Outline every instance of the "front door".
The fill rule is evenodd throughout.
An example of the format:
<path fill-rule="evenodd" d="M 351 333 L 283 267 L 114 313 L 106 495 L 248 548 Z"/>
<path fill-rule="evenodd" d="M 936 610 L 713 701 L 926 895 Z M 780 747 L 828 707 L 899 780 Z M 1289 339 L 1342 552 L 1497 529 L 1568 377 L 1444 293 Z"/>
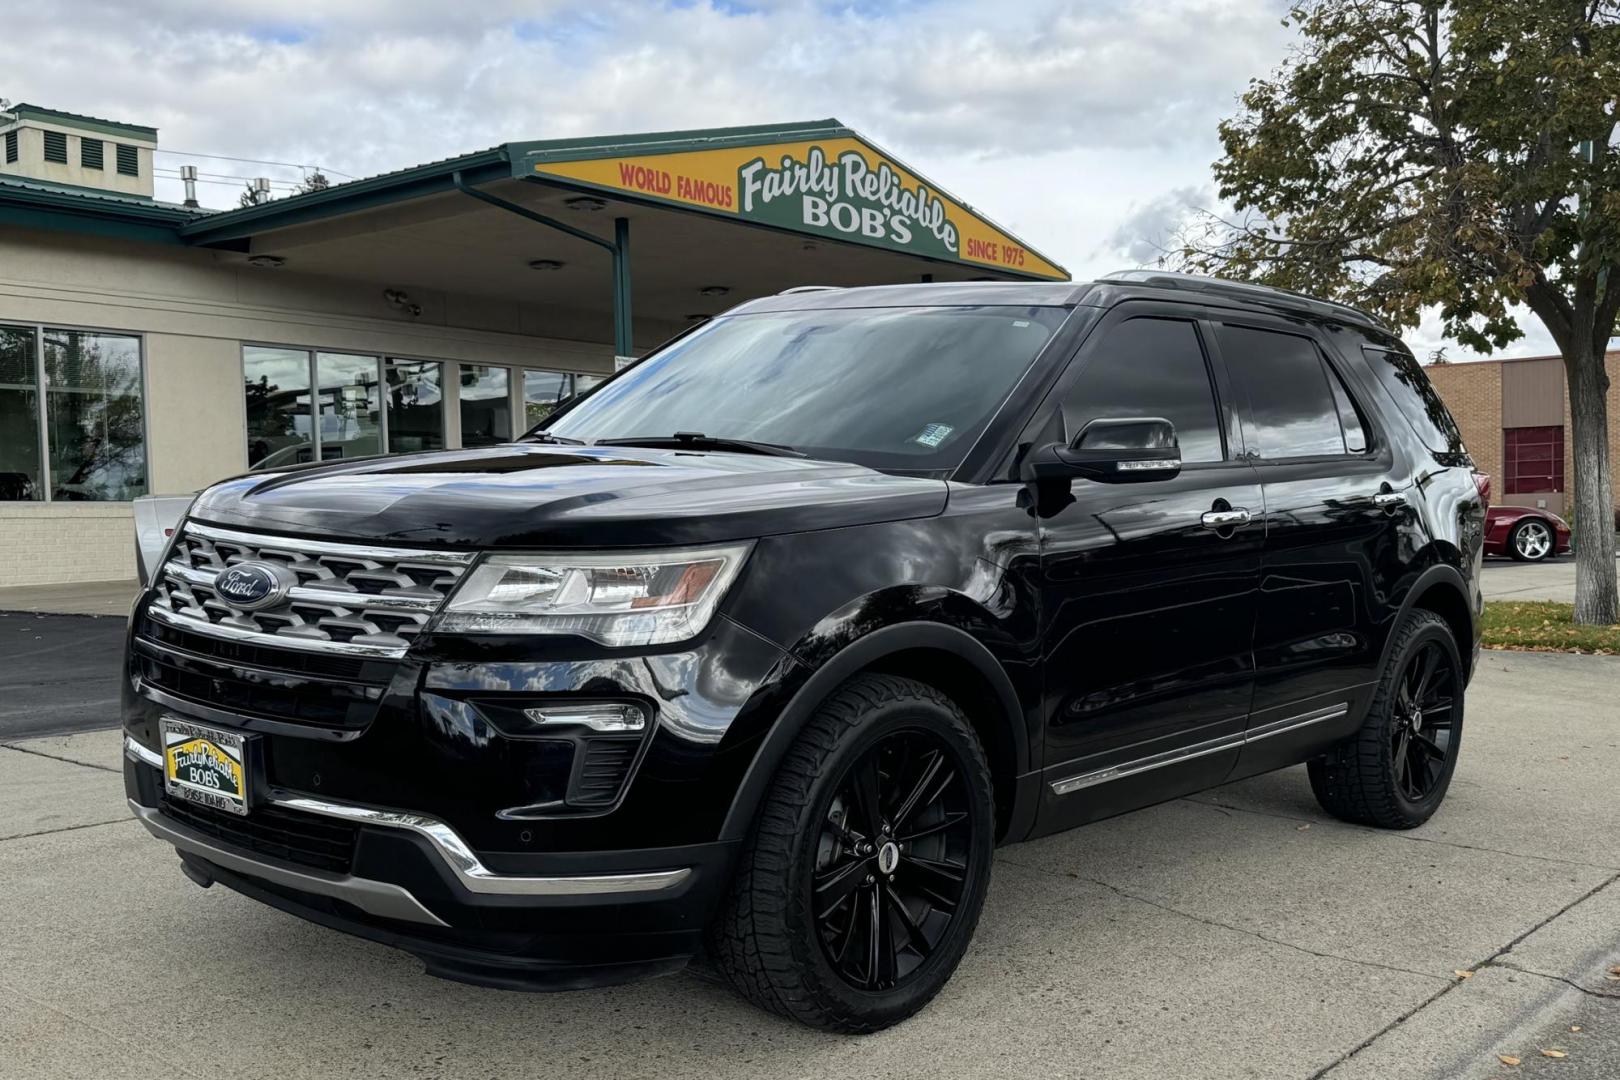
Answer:
<path fill-rule="evenodd" d="M 1265 517 L 1260 483 L 1243 455 L 1218 368 L 1205 353 L 1200 326 L 1184 306 L 1126 303 L 1094 332 L 1057 389 L 1063 439 L 1072 440 L 1091 419 L 1161 416 L 1176 426 L 1183 466 L 1174 478 L 1136 482 L 1071 481 L 1071 502 L 1044 498 L 1040 524 L 1044 678 L 1045 762 L 1040 832 L 1066 827 L 1220 783 L 1237 758 L 1253 689 L 1252 641 Z"/>

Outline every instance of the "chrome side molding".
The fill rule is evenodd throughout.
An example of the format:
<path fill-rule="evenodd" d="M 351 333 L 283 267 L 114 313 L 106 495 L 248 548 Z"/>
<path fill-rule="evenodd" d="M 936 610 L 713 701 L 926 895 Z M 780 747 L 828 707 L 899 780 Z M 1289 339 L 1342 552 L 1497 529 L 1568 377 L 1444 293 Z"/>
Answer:
<path fill-rule="evenodd" d="M 1345 717 L 1349 711 L 1349 702 L 1345 701 L 1268 723 L 1259 727 L 1084 773 L 1052 782 L 1051 787 L 1055 795 L 1065 795 L 1090 787 L 1232 749 L 1311 725 Z"/>

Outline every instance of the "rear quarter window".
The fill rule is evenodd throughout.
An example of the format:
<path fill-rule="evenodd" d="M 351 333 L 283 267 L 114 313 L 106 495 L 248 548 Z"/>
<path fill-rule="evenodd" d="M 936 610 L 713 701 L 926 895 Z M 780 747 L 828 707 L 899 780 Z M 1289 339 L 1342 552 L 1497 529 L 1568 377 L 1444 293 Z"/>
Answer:
<path fill-rule="evenodd" d="M 1460 432 L 1454 420 L 1418 362 L 1408 354 L 1390 349 L 1364 345 L 1362 351 L 1376 379 L 1392 399 L 1415 433 L 1441 464 L 1454 465 L 1467 464 L 1467 455 Z"/>

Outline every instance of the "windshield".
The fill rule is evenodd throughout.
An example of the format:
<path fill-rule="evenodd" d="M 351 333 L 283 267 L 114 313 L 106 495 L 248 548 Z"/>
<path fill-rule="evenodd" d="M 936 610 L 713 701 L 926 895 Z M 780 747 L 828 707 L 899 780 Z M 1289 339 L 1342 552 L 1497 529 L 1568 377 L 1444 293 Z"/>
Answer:
<path fill-rule="evenodd" d="M 1005 398 L 1067 315 L 1065 308 L 988 307 L 828 309 L 724 316 L 637 364 L 546 425 L 552 436 L 585 441 L 668 437 L 680 432 L 787 446 L 811 456 L 898 470 L 934 470 L 957 466 Z"/>

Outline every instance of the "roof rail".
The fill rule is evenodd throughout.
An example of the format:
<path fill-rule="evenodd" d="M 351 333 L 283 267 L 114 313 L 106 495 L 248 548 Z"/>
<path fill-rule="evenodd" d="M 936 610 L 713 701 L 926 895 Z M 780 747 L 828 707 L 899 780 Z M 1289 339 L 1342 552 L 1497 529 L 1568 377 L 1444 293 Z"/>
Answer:
<path fill-rule="evenodd" d="M 1267 297 L 1288 299 L 1307 309 L 1343 317 L 1347 315 L 1387 330 L 1389 326 L 1376 315 L 1348 304 L 1316 297 L 1286 289 L 1181 272 L 1136 269 L 1111 272 L 1097 280 L 1155 285 L 1247 299 Z"/>
<path fill-rule="evenodd" d="M 781 290 L 777 295 L 786 295 L 802 293 L 825 291 L 837 291 L 844 287 L 824 285 L 802 285 Z"/>

